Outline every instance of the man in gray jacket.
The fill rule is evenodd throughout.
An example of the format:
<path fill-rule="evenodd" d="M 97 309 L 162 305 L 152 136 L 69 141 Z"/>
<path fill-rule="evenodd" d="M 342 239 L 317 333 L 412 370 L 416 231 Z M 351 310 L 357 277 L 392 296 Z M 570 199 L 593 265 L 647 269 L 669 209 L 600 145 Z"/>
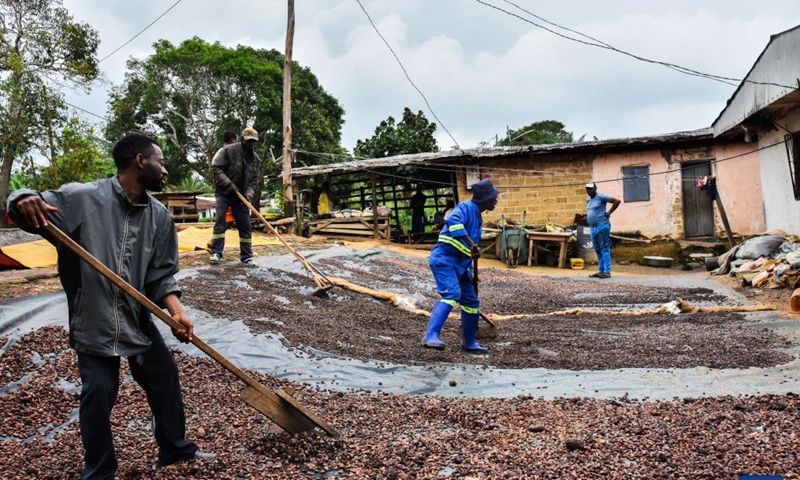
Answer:
<path fill-rule="evenodd" d="M 66 184 L 59 189 L 42 192 L 19 190 L 8 196 L 7 209 L 13 221 L 25 230 L 41 234 L 57 247 L 60 279 L 68 300 L 69 344 L 76 351 L 81 383 L 79 422 L 85 453 L 82 479 L 113 479 L 117 469 L 110 419 L 110 414 L 118 393 L 120 357 L 127 357 L 133 379 L 145 390 L 155 423 L 155 437 L 159 447 L 158 464 L 162 466 L 194 458 L 209 458 L 213 455 L 199 452 L 196 444 L 185 439 L 185 413 L 176 363 L 151 319 L 149 311 L 40 229 L 49 222 L 63 231 L 105 265 L 157 304 L 165 308 L 186 330 L 172 331 L 180 341 L 187 342 L 192 338 L 193 326 L 179 299 L 181 292 L 173 276 L 178 270 L 177 233 L 169 213 L 163 205 L 147 194 L 146 190 L 161 191 L 167 174 L 161 149 L 151 137 L 131 133 L 117 142 L 112 152 L 118 173 L 115 177 L 84 184 Z"/>
<path fill-rule="evenodd" d="M 225 241 L 225 233 L 227 229 L 226 214 L 228 207 L 231 208 L 239 234 L 240 242 L 240 260 L 245 264 L 254 265 L 252 250 L 252 231 L 250 221 L 250 210 L 236 195 L 237 191 L 242 192 L 248 202 L 252 202 L 255 190 L 258 186 L 261 160 L 253 150 L 258 138 L 258 132 L 252 128 L 245 128 L 242 133 L 240 142 L 227 145 L 219 150 L 213 158 L 211 169 L 216 187 L 215 193 L 216 203 L 216 218 L 213 232 L 210 262 L 217 263 L 222 259 Z"/>

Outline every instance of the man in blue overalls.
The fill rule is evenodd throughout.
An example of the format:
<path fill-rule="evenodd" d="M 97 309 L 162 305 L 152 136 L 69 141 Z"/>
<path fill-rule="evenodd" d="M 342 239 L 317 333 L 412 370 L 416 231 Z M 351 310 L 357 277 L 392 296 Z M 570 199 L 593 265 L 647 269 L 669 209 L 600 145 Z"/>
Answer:
<path fill-rule="evenodd" d="M 446 344 L 439 339 L 443 325 L 455 304 L 461 304 L 462 349 L 470 353 L 487 354 L 488 350 L 480 346 L 476 340 L 479 318 L 479 301 L 472 280 L 471 267 L 472 259 L 480 258 L 480 250 L 478 246 L 482 233 L 482 212 L 495 209 L 499 192 L 489 179 L 474 183 L 471 188 L 473 197 L 470 201 L 460 202 L 452 211 L 440 233 L 437 243 L 432 250 L 429 263 L 437 285 L 437 291 L 443 298 L 434 304 L 425 336 L 422 341 L 423 346 L 436 349 L 444 349 Z"/>

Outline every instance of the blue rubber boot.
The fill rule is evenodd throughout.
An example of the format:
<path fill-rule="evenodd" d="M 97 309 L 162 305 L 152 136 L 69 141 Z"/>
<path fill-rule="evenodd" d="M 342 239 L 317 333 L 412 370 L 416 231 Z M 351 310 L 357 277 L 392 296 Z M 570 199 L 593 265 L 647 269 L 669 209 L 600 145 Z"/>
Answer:
<path fill-rule="evenodd" d="M 442 328 L 453 307 L 449 304 L 438 300 L 434 305 L 424 338 L 422 340 L 422 345 L 429 348 L 439 349 L 441 350 L 445 348 L 446 344 L 439 339 Z"/>
<path fill-rule="evenodd" d="M 467 313 L 462 310 L 461 319 L 462 336 L 461 349 L 471 353 L 480 354 L 487 354 L 488 350 L 482 347 L 477 343 L 476 338 L 478 327 L 479 317 L 479 313 Z"/>

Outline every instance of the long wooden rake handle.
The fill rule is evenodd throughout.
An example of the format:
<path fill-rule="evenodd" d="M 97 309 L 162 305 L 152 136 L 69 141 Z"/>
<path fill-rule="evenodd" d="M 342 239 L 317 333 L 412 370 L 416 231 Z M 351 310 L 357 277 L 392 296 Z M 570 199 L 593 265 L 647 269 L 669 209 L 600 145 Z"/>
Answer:
<path fill-rule="evenodd" d="M 199 338 L 193 334 L 191 343 L 266 398 L 266 411 L 260 410 L 281 427 L 291 433 L 298 433 L 319 426 L 333 436 L 339 436 L 338 432 L 323 421 L 317 419 L 311 414 L 312 419 L 306 418 L 302 415 L 291 415 L 291 411 L 287 410 L 285 400 L 268 389 Z M 95 270 L 133 298 L 174 330 L 186 330 L 183 325 L 99 261 L 81 246 L 50 222 L 44 228 L 62 244 L 86 262 Z M 311 412 L 302 412 L 308 416 Z"/>
<path fill-rule="evenodd" d="M 476 295 L 478 294 L 478 285 L 479 281 L 478 274 L 478 261 L 477 257 L 472 259 L 473 265 L 473 284 Z M 496 324 L 485 315 L 481 312 L 479 312 L 480 318 L 487 322 L 487 323 L 493 327 L 496 327 Z"/>
<path fill-rule="evenodd" d="M 279 233 L 261 214 L 238 190 L 235 190 L 238 197 L 267 227 L 283 244 L 313 276 L 320 276 L 328 282 L 328 285 L 333 285 L 333 282 L 323 273 L 292 247 Z"/>

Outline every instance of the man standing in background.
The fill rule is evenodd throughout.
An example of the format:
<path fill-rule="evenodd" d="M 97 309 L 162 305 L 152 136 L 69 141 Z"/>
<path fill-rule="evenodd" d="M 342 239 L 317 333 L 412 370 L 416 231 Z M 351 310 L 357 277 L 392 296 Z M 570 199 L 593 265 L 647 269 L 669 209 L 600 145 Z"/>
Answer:
<path fill-rule="evenodd" d="M 412 210 L 412 222 L 411 233 L 424 233 L 425 215 L 425 204 L 427 200 L 427 196 L 423 192 L 423 184 L 418 184 L 416 188 L 416 192 L 412 197 L 410 201 L 410 206 Z"/>
<path fill-rule="evenodd" d="M 217 152 L 213 159 L 211 168 L 215 183 L 216 209 L 216 217 L 213 233 L 211 263 L 217 263 L 221 261 L 224 248 L 227 225 L 225 216 L 228 206 L 232 209 L 240 239 L 240 261 L 248 265 L 255 265 L 252 256 L 252 230 L 250 222 L 250 210 L 238 197 L 237 192 L 242 192 L 247 201 L 251 202 L 259 181 L 261 160 L 253 150 L 258 138 L 258 132 L 252 128 L 244 128 L 239 142 L 227 145 Z"/>
<path fill-rule="evenodd" d="M 590 229 L 593 248 L 597 255 L 598 259 L 598 272 L 590 275 L 590 277 L 599 278 L 608 278 L 611 276 L 610 231 L 610 216 L 620 205 L 621 201 L 608 195 L 597 192 L 597 188 L 595 182 L 590 182 L 585 185 L 587 196 L 587 219 Z M 606 206 L 607 203 L 612 203 L 611 209 L 607 211 Z"/>

